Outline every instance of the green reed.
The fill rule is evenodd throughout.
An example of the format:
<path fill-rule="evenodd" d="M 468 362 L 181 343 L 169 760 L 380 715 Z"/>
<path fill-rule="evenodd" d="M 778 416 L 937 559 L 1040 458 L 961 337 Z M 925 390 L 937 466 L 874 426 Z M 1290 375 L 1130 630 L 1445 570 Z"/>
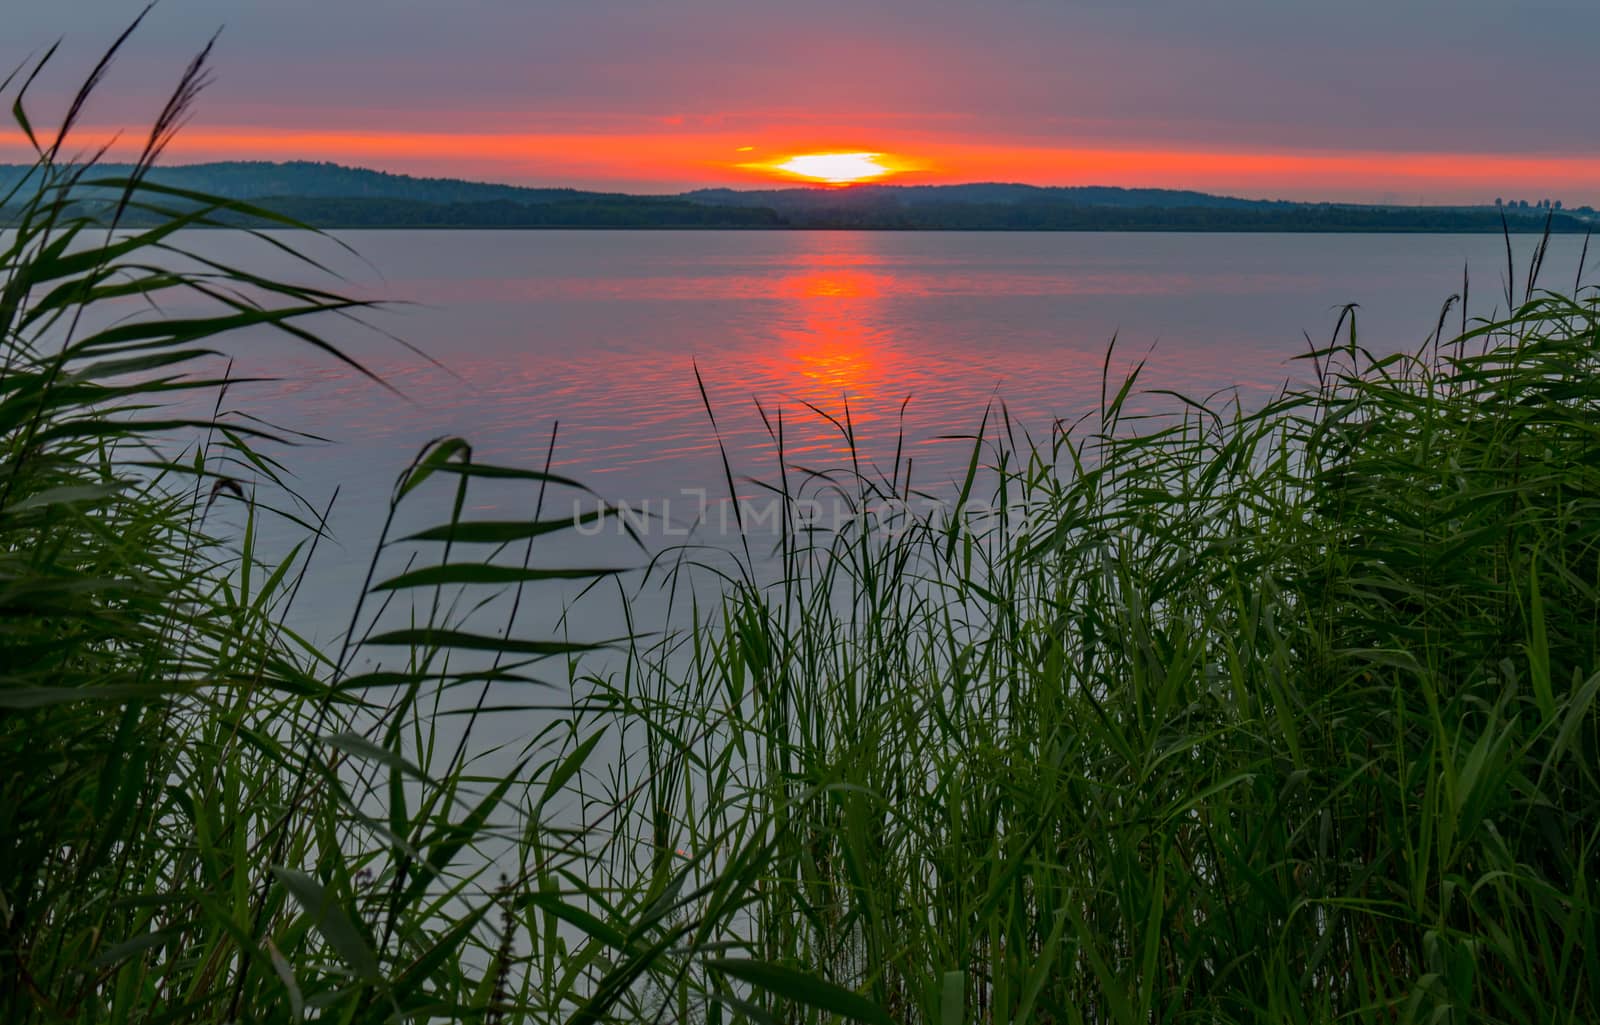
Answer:
<path fill-rule="evenodd" d="M 318 651 L 287 625 L 307 567 L 326 536 L 327 509 L 306 505 L 280 462 L 305 435 L 265 423 L 234 404 L 247 385 L 222 357 L 273 332 L 373 376 L 323 335 L 360 318 L 368 304 L 207 258 L 183 230 L 241 221 L 296 228 L 265 209 L 153 185 L 147 177 L 207 79 L 205 53 L 183 73 L 130 175 L 110 181 L 72 147 L 77 118 L 128 35 L 124 33 L 89 77 L 54 132 L 42 135 L 28 116 L 30 89 L 51 54 L 4 79 L 17 127 L 36 148 L 35 169 L 0 201 L 8 227 L 0 239 L 0 928 L 0 1013 L 12 1021 L 635 1020 L 694 999 L 696 1012 L 717 998 L 710 978 L 792 990 L 795 980 L 718 945 L 715 923 L 735 917 L 766 835 L 755 820 L 718 838 L 742 854 L 716 865 L 666 849 L 640 861 L 616 821 L 647 815 L 652 792 L 635 784 L 596 796 L 584 778 L 604 729 L 545 677 L 570 683 L 569 662 L 594 644 L 515 632 L 521 590 L 550 581 L 607 581 L 614 569 L 545 568 L 537 556 L 572 528 L 608 513 L 468 523 L 461 516 L 470 487 L 521 488 L 516 507 L 539 509 L 546 488 L 579 488 L 548 471 L 481 465 L 461 439 L 432 442 L 400 474 L 372 563 L 338 650 Z M 542 713 L 566 709 L 498 768 L 468 739 L 482 717 Z M 268 517 L 299 524 L 306 537 L 281 562 L 261 563 L 257 531 Z M 439 524 L 397 537 L 401 505 L 445 509 Z M 311 276 L 328 277 L 281 235 L 254 234 L 264 251 L 290 252 Z M 505 600 L 489 609 L 458 604 L 454 591 L 489 587 Z M 824 986 L 806 999 L 867 1005 L 845 990 Z M 600 869 L 610 860 L 629 869 L 612 879 Z"/>
<path fill-rule="evenodd" d="M 697 641 L 691 674 L 664 672 L 658 691 L 632 713 L 710 736 L 698 789 L 724 799 L 684 804 L 682 829 L 707 832 L 737 817 L 770 817 L 776 834 L 756 912 L 761 956 L 825 971 L 905 1021 L 1590 1021 L 1600 987 L 1591 878 L 1600 831 L 1595 694 L 1600 688 L 1600 303 L 1536 290 L 1534 275 L 1511 315 L 1435 334 L 1420 351 L 1376 358 L 1360 346 L 1351 309 L 1331 345 L 1305 355 L 1306 379 L 1258 408 L 1168 396 L 1175 414 L 1139 419 L 1126 412 L 1140 372 L 1109 382 L 1098 414 L 1041 444 L 1012 444 L 1010 427 L 978 435 L 958 503 L 885 532 L 786 533 L 778 585 L 733 587 L 720 605 L 721 632 Z M 793 507 L 829 490 L 865 507 L 905 489 L 899 464 L 875 478 L 854 469 L 777 485 Z"/>

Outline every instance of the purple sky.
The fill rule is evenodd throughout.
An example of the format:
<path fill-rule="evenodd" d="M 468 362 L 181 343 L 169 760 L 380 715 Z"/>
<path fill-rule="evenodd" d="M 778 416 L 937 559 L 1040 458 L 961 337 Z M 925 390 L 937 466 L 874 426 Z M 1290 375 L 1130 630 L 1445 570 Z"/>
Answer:
<path fill-rule="evenodd" d="M 738 167 L 741 151 L 765 159 L 821 149 L 871 150 L 906 158 L 909 182 L 1007 178 L 1042 183 L 1160 185 L 1282 197 L 1446 202 L 1557 196 L 1572 204 L 1600 201 L 1600 150 L 1590 127 L 1600 72 L 1592 53 L 1593 5 L 1349 0 L 1339 5 L 1257 0 L 1080 4 L 1050 0 L 817 0 L 788 4 L 738 0 L 562 0 L 558 2 L 367 0 L 164 0 L 121 59 L 91 124 L 136 127 L 147 119 L 187 56 L 221 25 L 215 80 L 176 159 L 303 157 L 521 182 L 663 191 L 703 184 L 751 184 L 762 175 Z M 46 121 L 57 97 L 141 3 L 71 0 L 8 11 L 0 57 L 10 66 L 63 35 L 68 43 L 38 102 Z M 0 141 L 0 160 L 20 157 L 14 137 Z"/>

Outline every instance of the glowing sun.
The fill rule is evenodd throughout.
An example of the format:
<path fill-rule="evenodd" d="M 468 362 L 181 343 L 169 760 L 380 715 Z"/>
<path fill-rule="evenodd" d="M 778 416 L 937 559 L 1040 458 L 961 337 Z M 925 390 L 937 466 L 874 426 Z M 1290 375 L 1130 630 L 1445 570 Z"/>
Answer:
<path fill-rule="evenodd" d="M 782 162 L 771 165 L 772 169 L 797 177 L 833 184 L 847 184 L 871 180 L 893 173 L 896 169 L 881 162 L 883 154 L 867 152 L 852 153 L 823 153 L 796 155 Z"/>

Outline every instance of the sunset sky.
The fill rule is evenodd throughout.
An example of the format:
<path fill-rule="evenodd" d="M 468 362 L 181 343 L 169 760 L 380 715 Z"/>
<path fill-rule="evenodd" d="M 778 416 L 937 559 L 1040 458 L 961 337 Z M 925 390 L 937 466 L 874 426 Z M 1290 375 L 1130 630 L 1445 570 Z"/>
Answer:
<path fill-rule="evenodd" d="M 164 0 L 125 53 L 88 121 L 99 132 L 146 123 L 189 54 L 221 25 L 214 84 L 168 162 L 226 159 L 322 159 L 412 173 L 660 193 L 711 185 L 756 187 L 782 179 L 769 166 L 809 152 L 881 153 L 898 171 L 879 180 L 905 182 L 1006 181 L 1190 188 L 1256 197 L 1428 203 L 1492 201 L 1496 196 L 1600 204 L 1600 147 L 1590 110 L 1600 79 L 1592 51 L 1594 6 L 1569 0 L 1554 3 L 1246 0 L 1073 3 L 1068 0 L 655 0 L 248 0 Z M 36 100 L 35 119 L 47 122 L 92 56 L 143 4 L 113 0 L 8 4 L 0 58 L 8 68 L 62 36 L 67 46 Z M 19 135 L 0 135 L 0 161 L 24 157 Z"/>

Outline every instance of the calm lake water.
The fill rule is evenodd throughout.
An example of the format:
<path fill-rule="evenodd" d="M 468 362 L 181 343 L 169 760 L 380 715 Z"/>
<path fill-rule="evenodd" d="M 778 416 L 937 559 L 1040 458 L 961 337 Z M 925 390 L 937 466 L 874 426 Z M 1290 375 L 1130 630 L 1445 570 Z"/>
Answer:
<path fill-rule="evenodd" d="M 789 462 L 814 467 L 842 465 L 847 454 L 838 430 L 809 406 L 841 418 L 847 407 L 862 451 L 887 468 L 902 431 L 915 485 L 936 491 L 963 472 L 974 433 L 991 403 L 1038 437 L 1095 409 L 1107 346 L 1117 338 L 1113 375 L 1146 358 L 1145 387 L 1205 395 L 1231 387 L 1260 397 L 1303 372 L 1306 335 L 1325 343 L 1344 303 L 1358 303 L 1360 340 L 1373 351 L 1421 346 L 1468 269 L 1475 315 L 1504 304 L 1505 243 L 1494 236 L 746 232 L 385 232 L 341 233 L 359 259 L 321 239 L 289 238 L 343 273 L 348 291 L 412 304 L 375 314 L 374 323 L 438 360 L 438 367 L 386 338 L 331 322 L 324 330 L 384 377 L 404 398 L 307 349 L 259 336 L 242 346 L 237 372 L 280 379 L 237 389 L 229 405 L 332 440 L 279 454 L 309 500 L 319 505 L 340 489 L 331 524 L 338 541 L 324 547 L 297 607 L 307 631 L 327 642 L 342 630 L 396 477 L 423 442 L 445 434 L 472 440 L 479 460 L 540 467 L 558 421 L 555 467 L 610 500 L 644 504 L 679 524 L 694 519 L 700 489 L 714 502 L 728 494 L 717 443 L 696 379 L 697 366 L 737 475 L 777 476 L 770 428 L 781 412 Z M 314 280 L 242 234 L 208 233 L 188 240 L 200 251 Z M 596 538 L 555 548 L 556 559 L 643 562 L 643 553 L 616 538 Z M 1551 284 L 1568 287 L 1577 273 L 1578 239 L 1556 239 L 1547 266 Z M 473 515 L 529 515 L 531 509 L 492 508 L 529 500 L 492 493 L 474 504 Z M 601 611 L 572 628 L 591 637 L 615 634 L 612 613 Z M 267 530 L 269 548 L 286 546 L 296 531 L 280 525 Z M 1519 276 L 1535 238 L 1515 239 Z M 571 511 L 572 495 L 549 496 L 546 511 Z M 646 537 L 655 548 L 683 542 L 680 536 Z M 442 499 L 416 521 L 443 519 Z"/>

